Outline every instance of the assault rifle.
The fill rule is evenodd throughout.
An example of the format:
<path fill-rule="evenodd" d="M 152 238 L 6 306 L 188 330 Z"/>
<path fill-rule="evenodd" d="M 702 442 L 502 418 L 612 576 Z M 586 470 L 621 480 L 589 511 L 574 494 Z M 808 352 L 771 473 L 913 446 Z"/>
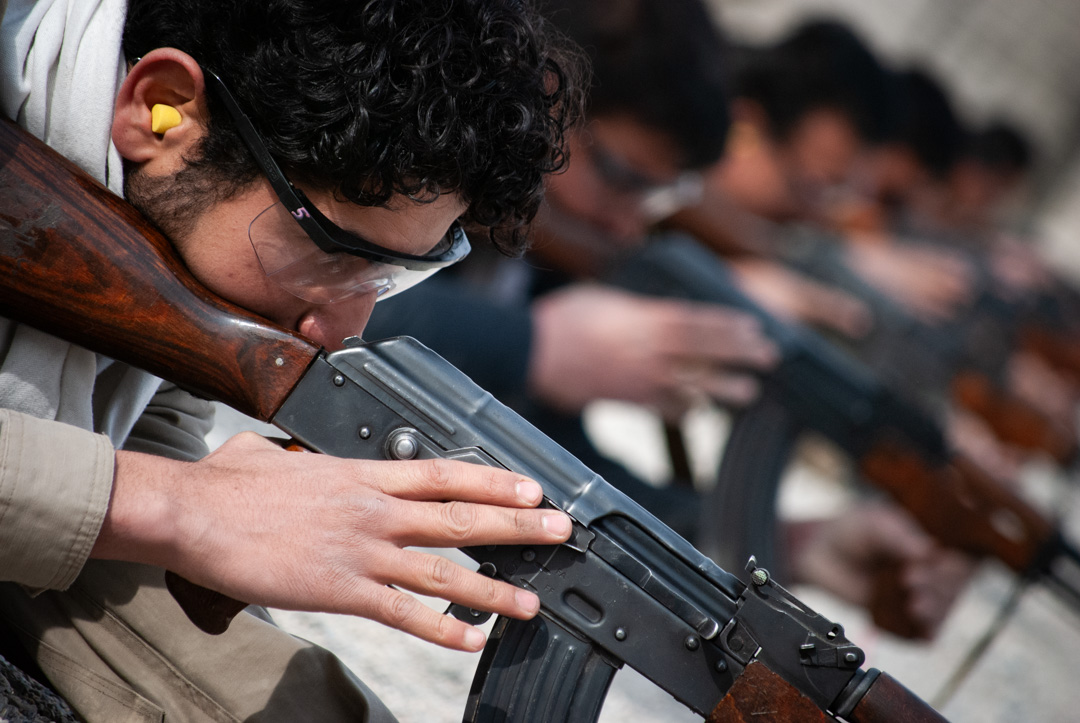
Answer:
<path fill-rule="evenodd" d="M 1025 451 L 1044 453 L 1065 467 L 1078 462 L 1077 429 L 1071 422 L 1052 419 L 1006 388 L 1003 367 L 1011 351 L 1019 347 L 1034 351 L 1075 381 L 1080 379 L 1080 336 L 1061 333 L 1062 324 L 1049 323 L 1043 309 L 1035 314 L 1038 323 L 1032 325 L 1030 301 L 1006 301 L 997 293 L 994 275 L 983 261 L 973 258 L 976 276 L 974 301 L 959 320 L 931 328 L 907 314 L 851 270 L 845 258 L 846 243 L 824 231 L 792 224 L 779 227 L 733 208 L 729 201 L 711 197 L 708 203 L 684 210 L 664 222 L 672 229 L 685 231 L 719 254 L 772 256 L 817 280 L 839 288 L 865 302 L 875 318 L 874 329 L 857 343 L 856 355 L 872 369 L 900 387 L 949 396 L 953 402 L 983 419 L 1001 441 Z M 1054 296 L 1068 296 L 1068 289 L 1058 288 Z"/>
<path fill-rule="evenodd" d="M 566 511 L 575 522 L 570 541 L 551 547 L 487 547 L 466 549 L 484 572 L 538 593 L 542 612 L 532 621 L 499 620 L 480 662 L 465 718 L 471 721 L 587 721 L 596 719 L 613 673 L 625 663 L 693 709 L 715 721 L 742 720 L 768 712 L 770 720 L 941 721 L 935 712 L 890 677 L 873 669 L 863 670 L 864 652 L 845 638 L 842 627 L 815 614 L 751 562 L 749 586 L 719 567 L 436 355 L 409 338 L 352 346 L 330 355 L 299 335 L 272 325 L 213 296 L 189 275 L 169 244 L 136 211 L 11 123 L 0 122 L 0 313 L 147 370 L 281 428 L 308 449 L 346 457 L 376 459 L 447 458 L 509 468 L 541 482 L 547 504 Z M 207 631 L 222 630 L 242 604 L 172 577 L 170 587 L 193 620 Z M 464 620 L 478 620 L 483 614 L 452 608 Z"/>
<path fill-rule="evenodd" d="M 744 486 L 757 469 L 752 502 L 741 506 L 739 515 L 753 517 L 746 509 L 772 502 L 789 442 L 802 428 L 817 431 L 849 454 L 867 479 L 888 493 L 944 544 L 976 555 L 996 558 L 1023 576 L 1044 581 L 1080 612 L 1080 555 L 1055 524 L 972 462 L 950 448 L 936 419 L 877 378 L 862 365 L 813 332 L 778 320 L 739 291 L 724 264 L 711 252 L 686 237 L 672 236 L 660 239 L 640 251 L 610 277 L 615 284 L 640 293 L 677 297 L 731 306 L 753 314 L 781 350 L 781 362 L 764 382 L 768 391 L 763 409 L 746 425 L 737 419 L 722 465 L 736 472 L 730 484 Z M 746 526 L 724 521 L 709 527 L 723 537 L 714 547 L 720 552 L 743 548 Z M 756 518 L 757 525 L 771 533 L 773 528 Z"/>
<path fill-rule="evenodd" d="M 1076 426 L 1051 418 L 1006 388 L 1008 360 L 1021 344 L 1021 334 L 1032 311 L 1032 299 L 1008 300 L 1001 296 L 994 274 L 984 259 L 970 257 L 974 271 L 973 300 L 954 319 L 929 325 L 910 315 L 851 270 L 845 258 L 844 243 L 825 238 L 803 229 L 794 229 L 788 236 L 788 260 L 799 270 L 858 297 L 869 307 L 876 323 L 865 337 L 851 343 L 851 353 L 887 382 L 897 387 L 947 399 L 981 418 L 1001 441 L 1024 451 L 1044 453 L 1064 467 L 1074 464 L 1078 450 Z"/>

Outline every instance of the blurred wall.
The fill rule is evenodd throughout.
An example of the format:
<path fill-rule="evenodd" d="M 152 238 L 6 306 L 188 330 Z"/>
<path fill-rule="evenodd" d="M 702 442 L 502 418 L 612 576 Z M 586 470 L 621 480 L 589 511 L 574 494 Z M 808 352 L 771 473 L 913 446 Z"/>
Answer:
<path fill-rule="evenodd" d="M 1069 172 L 1056 187 L 1039 215 L 1035 220 L 1035 225 L 1044 255 L 1054 267 L 1069 275 L 1076 285 L 1080 286 L 1080 161 L 1073 164 Z"/>

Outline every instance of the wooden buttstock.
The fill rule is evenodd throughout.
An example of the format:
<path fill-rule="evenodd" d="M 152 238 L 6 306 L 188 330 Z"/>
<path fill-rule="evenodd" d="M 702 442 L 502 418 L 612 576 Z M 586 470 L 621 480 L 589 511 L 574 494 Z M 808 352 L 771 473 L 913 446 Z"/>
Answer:
<path fill-rule="evenodd" d="M 0 290 L 0 314 L 176 382 L 198 394 L 224 402 L 249 415 L 268 422 L 320 351 L 317 345 L 213 296 L 190 275 L 168 240 L 135 209 L 8 119 L 0 119 Z M 167 572 L 167 585 L 192 621 L 207 632 L 220 633 L 246 604 L 193 584 Z"/>
<path fill-rule="evenodd" d="M 2 315 L 171 380 L 199 394 L 224 402 L 244 413 L 267 422 L 319 352 L 319 348 L 298 335 L 275 326 L 214 296 L 193 279 L 169 242 L 139 212 L 27 132 L 5 119 L 0 122 L 0 299 Z"/>
<path fill-rule="evenodd" d="M 861 460 L 861 470 L 870 480 L 893 496 L 927 531 L 945 545 L 979 556 L 989 555 L 997 558 L 1017 572 L 1026 573 L 1039 562 L 1044 551 L 1056 538 L 1056 527 L 1040 513 L 968 460 L 956 455 L 947 465 L 933 465 L 912 449 L 897 444 L 881 443 Z"/>

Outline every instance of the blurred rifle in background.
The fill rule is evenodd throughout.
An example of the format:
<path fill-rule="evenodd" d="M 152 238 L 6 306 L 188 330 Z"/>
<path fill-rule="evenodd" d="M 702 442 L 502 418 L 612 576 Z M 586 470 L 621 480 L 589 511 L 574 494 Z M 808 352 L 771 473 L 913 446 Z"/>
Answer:
<path fill-rule="evenodd" d="M 1044 581 L 1080 614 L 1080 554 L 1053 522 L 974 463 L 952 450 L 936 420 L 845 353 L 807 329 L 780 322 L 737 289 L 725 265 L 710 251 L 684 237 L 666 237 L 649 244 L 621 267 L 609 280 L 631 291 L 726 305 L 753 313 L 781 350 L 781 363 L 765 380 L 765 393 L 759 404 L 738 415 L 726 445 L 717 486 L 705 506 L 712 519 L 703 529 L 702 548 L 726 565 L 751 550 L 772 565 L 782 564 L 774 550 L 776 491 L 795 439 L 804 429 L 818 432 L 848 454 L 866 479 L 885 491 L 943 544 L 979 556 L 995 557 L 1020 575 Z M 919 635 L 896 611 L 876 611 L 877 622 L 899 634 Z"/>

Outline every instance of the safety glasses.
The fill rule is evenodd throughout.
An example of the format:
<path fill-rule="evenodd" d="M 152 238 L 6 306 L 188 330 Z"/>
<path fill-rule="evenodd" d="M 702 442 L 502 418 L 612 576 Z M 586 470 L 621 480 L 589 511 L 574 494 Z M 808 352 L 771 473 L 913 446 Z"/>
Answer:
<path fill-rule="evenodd" d="M 279 199 L 250 222 L 248 235 L 261 266 L 268 278 L 293 295 L 313 303 L 328 304 L 361 294 L 374 293 L 381 299 L 407 289 L 438 271 L 464 258 L 471 251 L 468 239 L 459 224 L 453 224 L 444 238 L 426 255 L 404 254 L 373 243 L 338 226 L 320 212 L 304 193 L 289 181 L 269 152 L 264 142 L 216 73 L 203 69 L 207 84 L 232 117 L 242 139 Z"/>

